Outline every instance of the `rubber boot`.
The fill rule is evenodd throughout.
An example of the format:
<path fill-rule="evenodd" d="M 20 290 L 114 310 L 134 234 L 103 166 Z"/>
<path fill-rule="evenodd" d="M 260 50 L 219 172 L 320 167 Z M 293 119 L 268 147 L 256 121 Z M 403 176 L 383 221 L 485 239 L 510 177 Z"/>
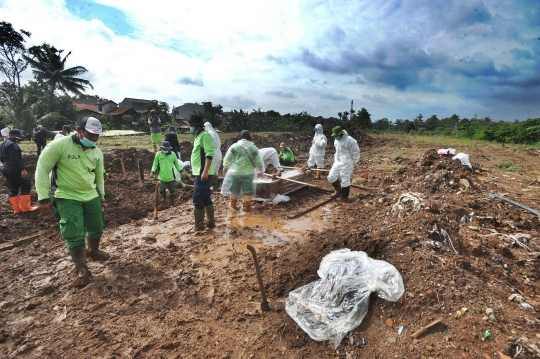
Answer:
<path fill-rule="evenodd" d="M 175 198 L 174 194 L 170 194 L 169 197 L 169 202 L 171 207 L 173 207 L 175 202 Z"/>
<path fill-rule="evenodd" d="M 22 212 L 25 213 L 34 211 L 38 209 L 38 207 L 35 207 L 31 206 L 30 201 L 30 196 L 29 194 L 27 195 L 20 195 L 20 207 Z"/>
<path fill-rule="evenodd" d="M 86 262 L 86 250 L 85 247 L 74 250 L 70 250 L 71 257 L 75 266 L 75 274 L 74 278 L 72 282 L 72 286 L 76 288 L 80 288 L 84 287 L 89 283 L 90 273 L 87 267 Z"/>
<path fill-rule="evenodd" d="M 194 209 L 194 214 L 195 224 L 192 230 L 192 232 L 196 232 L 202 230 L 204 230 L 204 226 L 205 210 Z"/>
<path fill-rule="evenodd" d="M 336 192 L 336 194 L 341 192 L 341 186 L 339 180 L 334 181 L 336 182 L 331 183 Z"/>
<path fill-rule="evenodd" d="M 232 198 L 231 196 L 230 201 L 230 206 L 232 209 L 236 209 L 237 199 L 238 198 Z"/>
<path fill-rule="evenodd" d="M 161 194 L 162 196 L 163 203 L 166 204 L 167 200 L 167 196 L 166 192 L 165 192 Z"/>
<path fill-rule="evenodd" d="M 95 261 L 105 261 L 109 259 L 110 257 L 107 253 L 99 250 L 99 247 L 100 239 L 95 239 L 87 238 L 88 249 L 86 253 L 87 257 L 88 257 Z"/>
<path fill-rule="evenodd" d="M 207 220 L 208 220 L 207 225 L 209 228 L 214 228 L 216 227 L 214 215 L 214 206 L 210 205 L 212 206 L 206 206 L 205 209 L 206 216 Z"/>
<path fill-rule="evenodd" d="M 320 180 L 321 178 L 321 172 L 319 171 L 317 171 L 315 177 L 316 180 Z"/>
<path fill-rule="evenodd" d="M 14 197 L 9 197 L 9 200 L 13 208 L 14 214 L 18 214 L 22 212 L 20 205 L 20 201 L 18 196 L 12 196 Z"/>
<path fill-rule="evenodd" d="M 245 195 L 244 198 L 244 211 L 246 212 L 250 212 L 251 210 L 251 202 L 252 196 Z"/>
<path fill-rule="evenodd" d="M 217 173 L 213 176 L 212 180 L 212 184 L 213 190 L 217 190 L 219 187 L 219 181 Z"/>
<path fill-rule="evenodd" d="M 341 192 L 341 198 L 340 198 L 337 200 L 347 201 L 349 197 L 350 189 L 350 187 L 342 187 Z"/>

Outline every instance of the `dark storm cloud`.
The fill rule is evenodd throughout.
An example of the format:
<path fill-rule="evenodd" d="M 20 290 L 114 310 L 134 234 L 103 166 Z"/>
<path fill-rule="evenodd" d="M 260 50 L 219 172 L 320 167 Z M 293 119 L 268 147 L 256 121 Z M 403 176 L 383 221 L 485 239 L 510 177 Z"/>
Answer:
<path fill-rule="evenodd" d="M 198 79 L 186 77 L 182 77 L 175 82 L 177 84 L 190 85 L 197 86 L 201 87 L 204 86 L 202 79 Z"/>
<path fill-rule="evenodd" d="M 267 91 L 265 94 L 277 97 L 286 98 L 292 98 L 292 99 L 296 98 L 296 95 L 292 92 L 285 92 L 277 90 L 278 91 Z"/>

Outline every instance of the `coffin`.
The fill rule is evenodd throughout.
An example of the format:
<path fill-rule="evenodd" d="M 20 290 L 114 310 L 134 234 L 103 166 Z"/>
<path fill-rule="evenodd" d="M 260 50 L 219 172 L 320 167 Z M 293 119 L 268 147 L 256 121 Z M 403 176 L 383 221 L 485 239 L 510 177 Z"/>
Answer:
<path fill-rule="evenodd" d="M 288 195 L 307 186 L 281 179 L 272 179 L 269 177 L 256 179 L 253 183 L 256 185 L 255 194 L 256 192 L 255 200 L 272 200 L 277 194 Z M 292 170 L 288 171 L 284 171 L 280 177 L 286 178 L 302 182 L 309 183 L 313 182 L 313 173 L 310 171 L 305 171 Z"/>

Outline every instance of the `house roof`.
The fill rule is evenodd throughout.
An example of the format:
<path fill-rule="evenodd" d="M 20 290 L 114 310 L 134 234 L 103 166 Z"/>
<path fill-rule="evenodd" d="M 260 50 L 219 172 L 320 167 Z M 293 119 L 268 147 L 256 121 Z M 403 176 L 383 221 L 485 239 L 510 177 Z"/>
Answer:
<path fill-rule="evenodd" d="M 98 112 L 98 105 L 96 104 L 75 103 L 74 103 L 75 108 L 79 111 L 84 110 L 92 110 L 90 111 Z"/>
<path fill-rule="evenodd" d="M 108 115 L 115 115 L 122 114 L 133 111 L 133 112 L 137 112 L 130 107 L 117 107 L 106 113 Z"/>
<path fill-rule="evenodd" d="M 117 105 L 117 103 L 111 100 L 107 100 L 97 103 L 97 105 L 103 105 L 107 103 L 111 102 Z"/>
<path fill-rule="evenodd" d="M 126 98 L 124 99 L 130 102 L 148 103 L 149 103 L 152 101 L 150 100 L 139 99 L 131 98 Z"/>

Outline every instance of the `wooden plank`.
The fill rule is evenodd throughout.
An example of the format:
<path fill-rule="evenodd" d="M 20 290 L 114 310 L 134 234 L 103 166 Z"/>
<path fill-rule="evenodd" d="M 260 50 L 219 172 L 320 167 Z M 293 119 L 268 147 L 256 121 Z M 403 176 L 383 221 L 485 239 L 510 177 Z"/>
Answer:
<path fill-rule="evenodd" d="M 4 243 L 0 244 L 0 251 L 8 250 L 13 248 L 19 245 L 29 242 L 31 242 L 41 236 L 39 235 L 41 234 L 36 234 L 21 239 Z"/>
<path fill-rule="evenodd" d="M 324 205 L 335 199 L 338 195 L 337 193 L 330 198 L 326 200 L 307 209 L 293 215 L 290 215 L 286 217 L 289 219 L 293 219 L 299 217 L 316 209 L 319 207 Z"/>
<path fill-rule="evenodd" d="M 411 334 L 411 338 L 417 339 L 415 338 L 417 338 L 430 328 L 434 326 L 442 321 L 442 318 L 434 321 L 423 327 L 417 331 L 415 333 Z"/>

